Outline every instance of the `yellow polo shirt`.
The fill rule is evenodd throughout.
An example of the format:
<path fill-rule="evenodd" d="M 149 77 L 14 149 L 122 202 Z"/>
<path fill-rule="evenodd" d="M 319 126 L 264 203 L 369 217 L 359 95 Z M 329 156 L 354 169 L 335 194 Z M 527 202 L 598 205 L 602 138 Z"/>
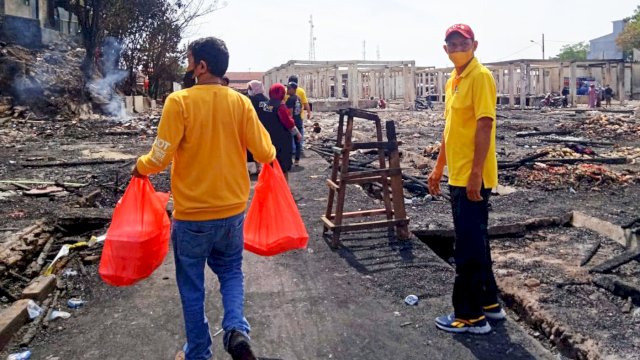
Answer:
<path fill-rule="evenodd" d="M 478 119 L 485 117 L 493 118 L 492 124 L 491 143 L 484 163 L 483 174 L 484 188 L 495 188 L 498 183 L 496 147 L 495 143 L 496 129 L 496 87 L 492 73 L 475 58 L 459 76 L 454 69 L 446 85 L 445 117 L 446 121 L 444 134 L 446 155 L 449 181 L 449 185 L 455 186 L 466 187 L 471 173 L 475 148 L 475 136 Z"/>

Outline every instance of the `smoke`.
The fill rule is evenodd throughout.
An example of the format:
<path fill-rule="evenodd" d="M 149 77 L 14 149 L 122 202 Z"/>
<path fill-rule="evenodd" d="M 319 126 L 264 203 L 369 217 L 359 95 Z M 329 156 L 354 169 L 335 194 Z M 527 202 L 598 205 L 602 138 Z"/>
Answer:
<path fill-rule="evenodd" d="M 124 98 L 116 90 L 116 86 L 127 77 L 127 71 L 118 68 L 122 46 L 115 38 L 109 37 L 105 39 L 99 54 L 99 69 L 104 77 L 94 79 L 87 84 L 87 89 L 91 95 L 93 101 L 100 105 L 103 111 L 107 114 L 121 120 L 126 120 L 127 116 Z"/>

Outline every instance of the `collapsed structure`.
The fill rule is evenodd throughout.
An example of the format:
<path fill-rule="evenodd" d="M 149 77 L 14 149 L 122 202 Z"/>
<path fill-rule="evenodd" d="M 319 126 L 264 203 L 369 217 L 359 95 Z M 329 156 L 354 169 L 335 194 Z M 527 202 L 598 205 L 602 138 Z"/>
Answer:
<path fill-rule="evenodd" d="M 308 97 L 316 99 L 348 100 L 348 104 L 339 104 L 355 107 L 375 106 L 375 103 L 366 104 L 361 102 L 374 99 L 403 100 L 404 108 L 411 108 L 417 96 L 430 97 L 432 101 L 444 102 L 445 85 L 454 68 L 416 67 L 415 61 L 369 61 L 363 60 L 341 61 L 310 61 L 292 60 L 264 73 L 263 82 L 268 87 L 277 82 L 286 84 L 289 75 L 297 75 L 301 86 L 306 90 Z M 640 99 L 640 63 L 624 61 L 620 59 L 571 61 L 521 59 L 508 61 L 483 64 L 493 72 L 498 91 L 498 103 L 512 107 L 535 106 L 540 97 L 551 92 L 560 92 L 565 86 L 570 90 L 569 105 L 586 103 L 585 88 L 594 83 L 599 86 L 610 85 L 619 100 Z"/>

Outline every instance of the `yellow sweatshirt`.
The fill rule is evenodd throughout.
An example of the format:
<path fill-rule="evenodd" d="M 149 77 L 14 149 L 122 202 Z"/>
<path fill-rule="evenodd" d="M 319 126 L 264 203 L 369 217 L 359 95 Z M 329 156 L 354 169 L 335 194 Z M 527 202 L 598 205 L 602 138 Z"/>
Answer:
<path fill-rule="evenodd" d="M 144 175 L 160 172 L 173 160 L 171 172 L 171 187 L 174 199 L 174 218 L 180 220 L 193 220 L 198 221 L 220 219 L 236 215 L 244 211 L 249 197 L 250 183 L 246 163 L 247 157 L 246 150 L 250 150 L 257 162 L 268 163 L 275 159 L 276 152 L 268 133 L 261 123 L 249 99 L 228 87 L 217 85 L 197 85 L 191 88 L 172 93 L 166 100 L 155 141 L 150 152 L 137 160 L 137 171 Z"/>

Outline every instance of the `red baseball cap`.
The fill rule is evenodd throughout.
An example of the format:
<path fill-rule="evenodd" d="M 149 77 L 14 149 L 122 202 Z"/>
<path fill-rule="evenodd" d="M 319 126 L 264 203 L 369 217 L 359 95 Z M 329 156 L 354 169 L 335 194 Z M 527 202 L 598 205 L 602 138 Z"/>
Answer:
<path fill-rule="evenodd" d="M 447 29 L 445 37 L 445 41 L 451 34 L 456 32 L 463 36 L 464 37 L 470 39 L 475 39 L 475 36 L 473 30 L 468 25 L 464 24 L 456 24 L 454 25 L 453 25 Z"/>

